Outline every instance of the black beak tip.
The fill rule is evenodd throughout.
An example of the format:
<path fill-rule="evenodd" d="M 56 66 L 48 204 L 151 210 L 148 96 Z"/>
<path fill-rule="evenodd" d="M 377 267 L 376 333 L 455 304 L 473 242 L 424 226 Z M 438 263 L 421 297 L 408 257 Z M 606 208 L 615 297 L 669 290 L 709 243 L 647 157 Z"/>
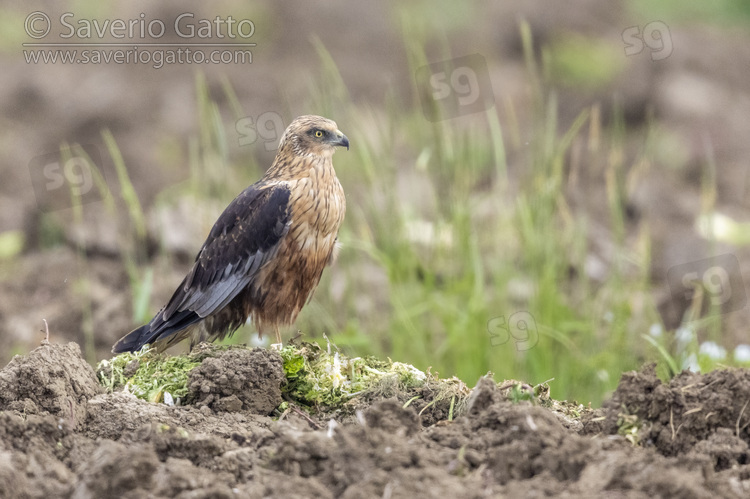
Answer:
<path fill-rule="evenodd" d="M 345 147 L 348 151 L 350 145 L 348 137 L 344 134 L 337 130 L 335 134 L 335 140 L 331 142 L 333 146 L 338 146 Z"/>

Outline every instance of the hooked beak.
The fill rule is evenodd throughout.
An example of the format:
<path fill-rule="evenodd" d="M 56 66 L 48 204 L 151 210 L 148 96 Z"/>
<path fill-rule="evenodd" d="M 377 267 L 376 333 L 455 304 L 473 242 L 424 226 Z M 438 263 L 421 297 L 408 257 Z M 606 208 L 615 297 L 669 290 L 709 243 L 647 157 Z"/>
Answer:
<path fill-rule="evenodd" d="M 341 146 L 346 147 L 347 151 L 349 148 L 349 139 L 343 133 L 336 129 L 335 138 L 331 143 L 335 146 Z"/>

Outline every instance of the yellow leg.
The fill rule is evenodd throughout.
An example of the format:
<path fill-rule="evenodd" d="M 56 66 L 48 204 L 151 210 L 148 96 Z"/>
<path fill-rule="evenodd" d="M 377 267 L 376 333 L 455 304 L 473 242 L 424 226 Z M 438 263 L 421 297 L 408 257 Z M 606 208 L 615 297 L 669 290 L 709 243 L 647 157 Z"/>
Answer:
<path fill-rule="evenodd" d="M 276 343 L 281 345 L 282 344 L 282 340 L 279 328 L 280 327 L 276 326 L 274 328 L 276 340 Z"/>

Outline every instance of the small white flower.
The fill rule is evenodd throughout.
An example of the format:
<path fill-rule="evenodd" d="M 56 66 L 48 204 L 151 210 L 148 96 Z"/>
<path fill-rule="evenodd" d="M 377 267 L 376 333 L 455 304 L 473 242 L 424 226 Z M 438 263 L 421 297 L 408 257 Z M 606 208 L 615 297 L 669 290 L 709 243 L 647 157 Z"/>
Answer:
<path fill-rule="evenodd" d="M 415 219 L 405 221 L 406 238 L 412 242 L 425 245 L 430 247 L 435 246 L 452 247 L 454 242 L 452 229 L 449 225 L 443 224 L 436 224 L 425 220 Z"/>
<path fill-rule="evenodd" d="M 696 223 L 698 231 L 704 238 L 714 240 L 725 242 L 732 242 L 737 240 L 738 234 L 742 233 L 743 226 L 729 216 L 716 212 L 710 214 L 699 217 Z"/>
<path fill-rule="evenodd" d="M 706 341 L 700 345 L 699 349 L 699 353 L 707 356 L 713 360 L 717 361 L 720 360 L 725 360 L 727 353 L 725 348 L 712 341 Z"/>
<path fill-rule="evenodd" d="M 679 350 L 684 350 L 686 346 L 693 342 L 695 339 L 695 332 L 691 327 L 687 326 L 680 326 L 675 332 L 675 338 L 677 342 Z"/>
<path fill-rule="evenodd" d="M 659 323 L 655 323 L 650 326 L 649 331 L 649 335 L 655 338 L 661 338 L 663 334 L 664 330 L 662 325 Z"/>
<path fill-rule="evenodd" d="M 750 345 L 746 344 L 741 344 L 735 347 L 733 356 L 736 362 L 750 362 Z"/>
<path fill-rule="evenodd" d="M 696 354 L 692 353 L 682 362 L 682 369 L 691 371 L 699 374 L 701 370 L 698 362 Z"/>

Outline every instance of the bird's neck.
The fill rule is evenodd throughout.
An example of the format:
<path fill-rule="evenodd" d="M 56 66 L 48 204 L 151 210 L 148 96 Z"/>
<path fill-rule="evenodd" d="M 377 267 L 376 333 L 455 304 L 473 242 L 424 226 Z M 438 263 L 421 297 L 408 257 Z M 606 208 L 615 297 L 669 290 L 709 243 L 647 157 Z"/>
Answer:
<path fill-rule="evenodd" d="M 296 179 L 313 176 L 314 177 L 321 177 L 331 175 L 335 175 L 333 168 L 331 154 L 318 155 L 314 154 L 305 155 L 285 154 L 280 150 L 273 163 L 264 176 L 268 180 L 287 180 Z"/>

